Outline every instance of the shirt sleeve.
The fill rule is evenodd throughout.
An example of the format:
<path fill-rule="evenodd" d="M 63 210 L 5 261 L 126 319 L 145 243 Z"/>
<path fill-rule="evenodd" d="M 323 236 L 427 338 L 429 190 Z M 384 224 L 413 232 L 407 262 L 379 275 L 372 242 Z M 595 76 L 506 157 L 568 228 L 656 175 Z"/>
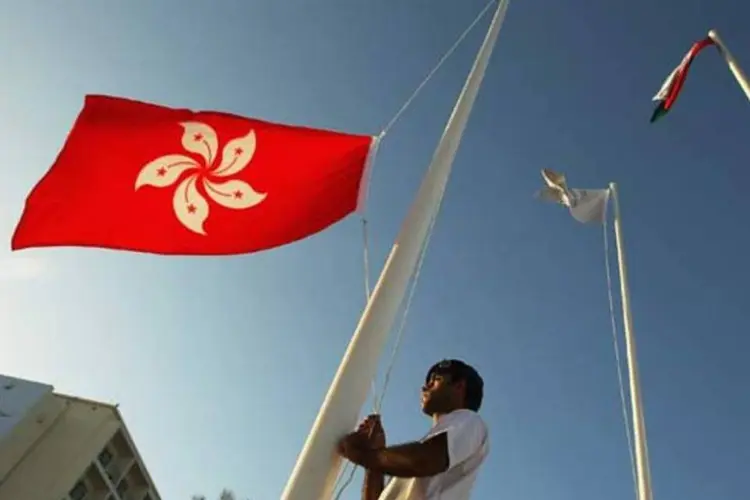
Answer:
<path fill-rule="evenodd" d="M 476 413 L 467 411 L 452 415 L 443 422 L 439 423 L 430 433 L 429 437 L 433 437 L 442 433 L 446 434 L 448 444 L 449 466 L 451 468 L 463 462 L 473 455 L 479 452 L 487 436 L 487 430 L 483 421 Z"/>

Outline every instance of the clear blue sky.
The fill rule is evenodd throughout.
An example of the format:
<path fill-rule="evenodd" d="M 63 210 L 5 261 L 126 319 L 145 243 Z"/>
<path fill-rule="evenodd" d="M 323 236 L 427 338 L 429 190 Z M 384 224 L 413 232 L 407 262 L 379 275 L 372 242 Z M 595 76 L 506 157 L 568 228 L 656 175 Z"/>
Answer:
<path fill-rule="evenodd" d="M 429 424 L 418 411 L 418 389 L 427 366 L 441 357 L 461 357 L 476 365 L 487 380 L 484 414 L 492 429 L 493 451 L 477 485 L 475 499 L 586 500 L 634 498 L 610 336 L 600 230 L 575 224 L 562 209 L 533 201 L 541 167 L 565 169 L 574 187 L 602 187 L 612 179 L 620 183 L 656 499 L 731 499 L 746 496 L 750 443 L 747 282 L 750 277 L 747 197 L 750 106 L 717 54 L 710 50 L 697 61 L 681 99 L 666 120 L 650 126 L 651 97 L 691 44 L 714 26 L 750 71 L 750 8 L 741 2 L 684 0 L 614 2 L 514 0 L 458 157 L 410 318 L 405 345 L 385 404 L 384 419 L 390 442 L 419 437 Z M 360 221 L 354 217 L 304 242 L 261 254 L 226 258 L 173 258 L 79 249 L 0 252 L 0 372 L 53 383 L 59 391 L 118 402 L 164 499 L 179 500 L 197 491 L 215 495 L 225 485 L 255 500 L 271 500 L 279 496 L 364 304 Z M 362 0 L 177 2 L 56 2 L 25 0 L 0 17 L 0 175 L 0 229 L 8 242 L 28 191 L 51 164 L 87 93 L 107 93 L 183 107 L 221 110 L 278 121 L 376 134 L 481 8 L 485 0 L 372 2 Z M 370 209 L 374 268 L 378 270 L 411 200 L 487 26 L 487 18 L 444 67 L 385 141 L 374 171 Z"/>

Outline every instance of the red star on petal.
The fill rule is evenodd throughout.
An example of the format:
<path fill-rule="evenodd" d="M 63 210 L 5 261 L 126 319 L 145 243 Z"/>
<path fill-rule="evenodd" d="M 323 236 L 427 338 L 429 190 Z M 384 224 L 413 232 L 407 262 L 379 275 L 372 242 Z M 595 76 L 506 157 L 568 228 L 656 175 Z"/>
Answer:
<path fill-rule="evenodd" d="M 162 177 L 166 175 L 167 171 L 167 169 L 163 167 L 162 167 L 157 170 L 157 175 L 160 177 Z"/>
<path fill-rule="evenodd" d="M 235 155 L 238 156 L 242 155 L 244 151 L 241 147 L 236 147 L 234 151 Z"/>
<path fill-rule="evenodd" d="M 196 212 L 196 208 L 195 205 L 191 204 L 190 203 L 187 207 L 188 213 L 193 214 Z"/>
<path fill-rule="evenodd" d="M 242 199 L 243 195 L 244 194 L 240 191 L 238 190 L 234 192 L 233 195 L 235 199 Z"/>
<path fill-rule="evenodd" d="M 203 134 L 199 133 L 195 133 L 193 137 L 196 142 L 202 141 L 204 137 Z"/>

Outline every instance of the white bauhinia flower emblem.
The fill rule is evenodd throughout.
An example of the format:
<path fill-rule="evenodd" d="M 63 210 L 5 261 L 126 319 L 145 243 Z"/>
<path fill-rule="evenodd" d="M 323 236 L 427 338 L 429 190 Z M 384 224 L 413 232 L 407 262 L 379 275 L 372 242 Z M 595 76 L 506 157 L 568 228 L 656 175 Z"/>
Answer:
<path fill-rule="evenodd" d="M 180 124 L 184 129 L 182 145 L 186 151 L 200 155 L 204 161 L 200 162 L 186 155 L 178 154 L 169 154 L 151 161 L 142 168 L 135 182 L 135 190 L 147 185 L 162 188 L 171 186 L 181 178 L 173 197 L 173 209 L 177 218 L 187 229 L 202 235 L 206 235 L 203 225 L 209 214 L 209 202 L 197 188 L 199 182 L 208 196 L 219 205 L 232 209 L 248 209 L 260 203 L 266 198 L 266 193 L 258 193 L 248 184 L 242 180 L 229 178 L 245 169 L 253 157 L 256 147 L 256 136 L 253 130 L 243 137 L 236 138 L 227 142 L 223 149 L 221 160 L 217 167 L 217 153 L 219 141 L 215 130 L 208 125 L 198 122 L 185 122 Z M 182 177 L 185 172 L 191 172 L 186 176 Z"/>

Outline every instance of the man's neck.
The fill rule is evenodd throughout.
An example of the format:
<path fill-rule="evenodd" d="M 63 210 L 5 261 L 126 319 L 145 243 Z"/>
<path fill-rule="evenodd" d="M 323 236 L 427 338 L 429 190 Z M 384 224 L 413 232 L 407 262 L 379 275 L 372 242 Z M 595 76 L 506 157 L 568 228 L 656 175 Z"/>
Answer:
<path fill-rule="evenodd" d="M 457 408 L 455 409 L 450 411 L 438 413 L 435 413 L 432 415 L 433 425 L 437 425 L 437 424 L 442 417 L 450 414 L 456 411 L 459 411 L 463 408 Z"/>

